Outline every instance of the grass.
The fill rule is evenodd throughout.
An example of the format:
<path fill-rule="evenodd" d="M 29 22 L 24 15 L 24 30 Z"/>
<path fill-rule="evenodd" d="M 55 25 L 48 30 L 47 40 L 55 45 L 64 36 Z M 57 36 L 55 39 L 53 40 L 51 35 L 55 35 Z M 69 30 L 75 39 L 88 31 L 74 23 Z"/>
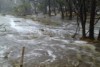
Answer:
<path fill-rule="evenodd" d="M 80 38 L 80 40 L 86 41 L 91 44 L 100 43 L 100 41 L 95 39 L 91 39 L 88 37 L 84 37 L 86 38 Z"/>
<path fill-rule="evenodd" d="M 49 17 L 40 17 L 42 18 L 36 17 L 29 15 L 30 16 L 26 16 L 25 19 L 32 19 L 33 21 L 37 21 L 45 25 L 48 25 L 59 26 L 62 24 L 58 22 L 53 20 Z"/>
<path fill-rule="evenodd" d="M 50 25 L 59 26 L 61 24 L 55 21 L 50 20 L 52 19 L 47 18 L 43 18 L 39 20 L 41 21 L 40 22 L 46 25 Z"/>

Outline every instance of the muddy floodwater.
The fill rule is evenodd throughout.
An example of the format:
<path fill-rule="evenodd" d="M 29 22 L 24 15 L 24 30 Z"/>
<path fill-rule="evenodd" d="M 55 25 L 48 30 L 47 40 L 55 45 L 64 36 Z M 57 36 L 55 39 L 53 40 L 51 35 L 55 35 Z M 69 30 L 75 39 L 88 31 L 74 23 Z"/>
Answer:
<path fill-rule="evenodd" d="M 78 38 L 74 39 L 70 36 L 73 35 L 75 33 L 76 23 L 74 22 L 70 22 L 70 25 L 68 22 L 58 26 L 46 25 L 42 24 L 41 22 L 33 21 L 30 19 L 26 19 L 14 17 L 14 16 L 7 15 L 5 16 L 0 16 L 0 67 L 19 67 L 20 63 L 20 62 L 22 47 L 25 47 L 24 63 L 24 67 L 37 67 L 41 66 L 46 67 L 100 67 L 100 53 L 96 51 L 95 52 L 95 47 L 91 45 L 86 42 L 78 40 Z"/>

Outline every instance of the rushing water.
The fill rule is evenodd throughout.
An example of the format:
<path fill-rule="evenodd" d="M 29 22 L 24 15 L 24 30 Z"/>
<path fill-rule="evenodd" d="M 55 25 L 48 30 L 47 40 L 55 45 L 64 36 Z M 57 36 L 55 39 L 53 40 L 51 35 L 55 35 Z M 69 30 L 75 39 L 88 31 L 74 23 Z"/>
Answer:
<path fill-rule="evenodd" d="M 74 22 L 73 23 L 68 25 L 67 23 L 63 25 L 59 26 L 52 26 L 44 25 L 39 22 L 30 20 L 30 19 L 17 18 L 13 16 L 5 15 L 7 16 L 0 16 L 0 26 L 1 24 L 0 33 L 0 66 L 3 67 L 11 67 L 10 64 L 11 64 L 16 67 L 20 64 L 20 60 L 22 48 L 24 45 L 25 49 L 24 66 L 25 67 L 31 67 L 37 65 L 44 65 L 49 66 L 49 65 L 53 67 L 60 67 L 64 66 L 69 67 L 78 67 L 76 66 L 83 67 L 90 67 L 95 66 L 93 67 L 98 67 L 99 61 L 100 63 L 100 57 L 99 53 L 95 51 L 95 47 L 91 45 L 87 44 L 87 42 L 75 40 L 71 38 L 71 34 L 72 36 L 75 31 Z M 98 57 L 99 59 L 97 59 Z M 98 63 L 95 63 L 96 62 Z M 82 66 L 83 65 L 85 66 Z"/>

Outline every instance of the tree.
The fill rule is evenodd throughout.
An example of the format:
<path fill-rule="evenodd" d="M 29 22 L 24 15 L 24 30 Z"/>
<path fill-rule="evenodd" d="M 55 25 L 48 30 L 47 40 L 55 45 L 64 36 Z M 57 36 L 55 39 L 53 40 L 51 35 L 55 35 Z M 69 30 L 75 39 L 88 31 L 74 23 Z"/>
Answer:
<path fill-rule="evenodd" d="M 57 0 L 58 6 L 59 4 L 59 9 L 61 13 L 61 18 L 64 19 L 64 1 L 62 0 Z"/>
<path fill-rule="evenodd" d="M 89 38 L 92 39 L 94 39 L 94 25 L 96 12 L 96 0 L 91 0 L 91 8 L 90 21 L 89 34 Z"/>
<path fill-rule="evenodd" d="M 72 12 L 73 14 L 72 5 L 72 0 L 67 0 L 68 4 L 69 14 L 69 20 L 72 20 Z"/>
<path fill-rule="evenodd" d="M 48 0 L 48 4 L 49 12 L 49 16 L 51 16 L 51 0 Z"/>
<path fill-rule="evenodd" d="M 100 30 L 99 28 L 98 40 L 100 40 Z"/>
<path fill-rule="evenodd" d="M 86 4 L 87 0 L 78 0 L 76 1 L 77 0 L 73 1 L 73 2 L 75 6 L 75 11 L 78 19 L 78 17 L 79 17 L 82 28 L 82 38 L 86 38 L 86 27 L 85 29 L 86 25 L 87 15 L 87 11 Z"/>

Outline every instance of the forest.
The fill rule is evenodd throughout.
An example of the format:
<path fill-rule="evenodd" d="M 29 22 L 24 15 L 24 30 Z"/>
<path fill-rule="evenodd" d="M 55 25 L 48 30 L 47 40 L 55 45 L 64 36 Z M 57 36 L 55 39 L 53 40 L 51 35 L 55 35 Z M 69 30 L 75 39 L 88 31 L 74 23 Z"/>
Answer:
<path fill-rule="evenodd" d="M 0 0 L 0 67 L 100 67 L 100 1 L 98 0 Z"/>

